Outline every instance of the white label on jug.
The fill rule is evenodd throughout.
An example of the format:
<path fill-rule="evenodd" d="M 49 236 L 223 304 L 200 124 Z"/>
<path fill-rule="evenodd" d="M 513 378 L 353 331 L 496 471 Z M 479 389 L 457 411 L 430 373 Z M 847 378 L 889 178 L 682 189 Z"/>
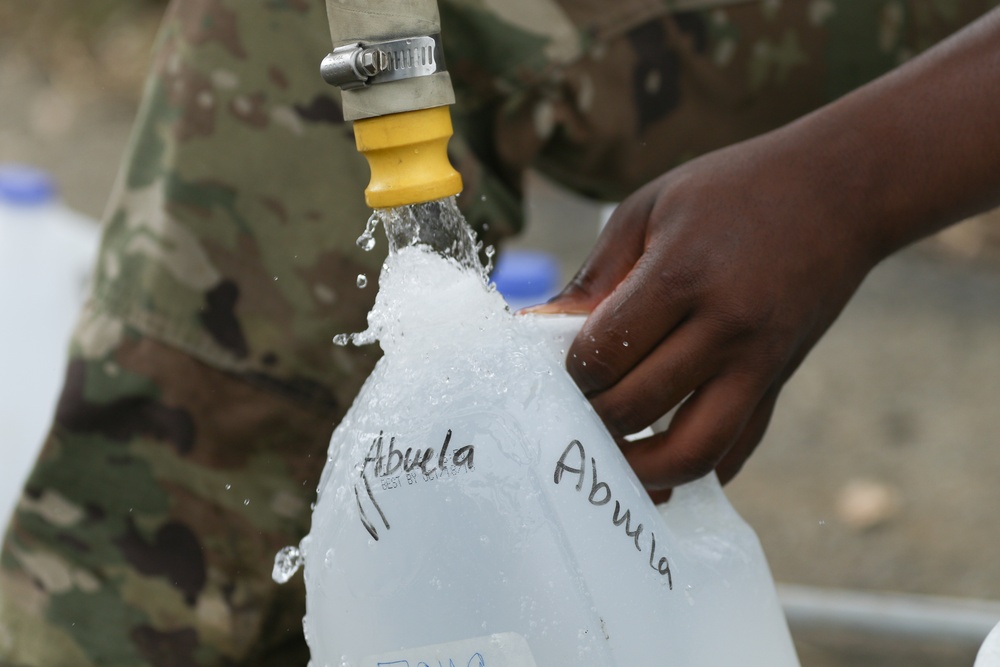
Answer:
<path fill-rule="evenodd" d="M 527 643 L 523 637 L 515 633 L 499 633 L 483 637 L 427 646 L 369 657 L 362 662 L 362 667 L 537 667 Z"/>
<path fill-rule="evenodd" d="M 396 436 L 386 437 L 382 431 L 374 439 L 363 461 L 359 463 L 360 479 L 353 487 L 362 524 L 372 538 L 378 541 L 380 527 L 376 525 L 376 521 L 389 530 L 391 525 L 382 507 L 375 497 L 375 490 L 389 491 L 426 482 L 430 482 L 474 470 L 475 448 L 472 444 L 455 447 L 452 443 L 452 432 L 449 428 L 440 447 L 414 448 L 397 442 Z"/>
<path fill-rule="evenodd" d="M 620 500 L 615 499 L 613 490 L 608 483 L 599 480 L 596 459 L 590 456 L 589 492 L 586 500 L 595 507 L 601 507 L 613 501 L 614 505 L 610 519 L 614 528 L 624 527 L 624 537 L 632 542 L 636 551 L 641 554 L 644 550 L 644 545 L 648 545 L 648 566 L 662 576 L 666 576 L 669 587 L 672 591 L 672 577 L 668 557 L 658 554 L 656 536 L 651 530 L 644 535 L 645 524 L 639 522 L 633 527 L 631 510 L 622 506 Z M 585 448 L 579 440 L 572 440 L 556 462 L 553 475 L 553 482 L 558 486 L 566 473 L 576 477 L 575 490 L 581 492 L 588 481 L 587 468 L 588 457 Z"/>

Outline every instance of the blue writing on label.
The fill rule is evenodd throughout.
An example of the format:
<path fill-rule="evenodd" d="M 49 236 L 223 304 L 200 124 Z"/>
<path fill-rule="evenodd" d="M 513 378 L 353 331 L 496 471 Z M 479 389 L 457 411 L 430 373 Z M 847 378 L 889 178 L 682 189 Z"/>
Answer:
<path fill-rule="evenodd" d="M 422 661 L 414 663 L 414 667 L 488 667 L 481 653 L 476 652 L 465 662 L 456 663 L 453 658 L 449 658 L 447 664 L 440 660 L 432 662 Z M 411 667 L 410 660 L 394 660 L 390 662 L 378 662 L 376 667 Z"/>

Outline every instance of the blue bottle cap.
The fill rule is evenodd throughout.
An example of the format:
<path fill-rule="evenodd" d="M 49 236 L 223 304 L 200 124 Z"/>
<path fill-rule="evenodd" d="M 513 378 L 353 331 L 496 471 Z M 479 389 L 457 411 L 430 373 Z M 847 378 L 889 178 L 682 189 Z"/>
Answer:
<path fill-rule="evenodd" d="M 541 302 L 554 295 L 559 286 L 560 274 L 557 260 L 550 254 L 538 251 L 522 250 L 510 250 L 500 254 L 498 261 L 491 275 L 499 293 L 509 300 Z"/>
<path fill-rule="evenodd" d="M 12 206 L 35 206 L 53 202 L 56 197 L 56 188 L 55 183 L 51 176 L 43 170 L 25 165 L 15 164 L 0 164 L 0 202 Z"/>

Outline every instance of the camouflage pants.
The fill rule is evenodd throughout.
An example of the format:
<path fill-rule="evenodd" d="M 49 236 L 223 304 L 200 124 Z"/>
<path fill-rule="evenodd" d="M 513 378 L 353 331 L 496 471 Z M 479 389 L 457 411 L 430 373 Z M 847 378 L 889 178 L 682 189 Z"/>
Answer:
<path fill-rule="evenodd" d="M 355 287 L 357 273 L 375 274 L 383 258 L 354 245 L 368 214 L 361 195 L 368 177 L 334 93 L 317 77 L 317 65 L 330 46 L 320 0 L 175 0 L 167 13 L 132 140 L 109 209 L 92 297 L 81 317 L 54 426 L 18 505 L 0 555 L 0 666 L 305 665 L 308 659 L 300 621 L 304 609 L 301 579 L 279 588 L 269 579 L 273 554 L 303 536 L 330 434 L 372 367 L 377 350 L 333 347 L 333 334 L 362 329 L 374 290 Z M 531 166 L 585 194 L 614 200 L 682 160 L 785 123 L 892 67 L 998 3 L 994 0 L 763 0 L 756 2 L 699 2 L 708 9 L 671 10 L 667 0 L 440 0 L 446 53 L 458 97 L 452 155 L 467 185 L 459 204 L 490 243 L 520 228 L 519 176 Z"/>

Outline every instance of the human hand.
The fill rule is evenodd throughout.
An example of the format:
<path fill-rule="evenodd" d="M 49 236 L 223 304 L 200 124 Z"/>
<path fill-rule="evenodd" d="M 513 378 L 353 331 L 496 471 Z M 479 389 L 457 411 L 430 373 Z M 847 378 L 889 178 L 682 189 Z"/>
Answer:
<path fill-rule="evenodd" d="M 591 313 L 568 353 L 567 368 L 618 441 L 641 480 L 651 491 L 667 489 L 717 470 L 724 483 L 734 476 L 763 436 L 781 387 L 836 317 L 879 256 L 866 230 L 874 213 L 863 206 L 866 176 L 853 172 L 859 161 L 825 159 L 822 131 L 794 126 L 699 158 L 649 183 L 619 205 L 589 258 L 565 290 L 539 311 Z M 683 401 L 667 431 L 629 444 L 622 437 L 645 428 Z"/>
<path fill-rule="evenodd" d="M 776 131 L 691 161 L 644 186 L 618 208 L 590 257 L 564 292 L 538 311 L 591 313 L 570 349 L 567 368 L 620 443 L 637 474 L 651 491 L 667 489 L 715 470 L 724 482 L 735 474 L 763 436 L 780 389 L 836 317 L 871 267 L 886 255 L 963 217 L 1000 205 L 1000 89 L 994 84 L 1000 61 L 1000 7 L 946 41 L 893 72 Z M 627 444 L 622 436 L 642 430 L 680 403 L 667 432 Z"/>

